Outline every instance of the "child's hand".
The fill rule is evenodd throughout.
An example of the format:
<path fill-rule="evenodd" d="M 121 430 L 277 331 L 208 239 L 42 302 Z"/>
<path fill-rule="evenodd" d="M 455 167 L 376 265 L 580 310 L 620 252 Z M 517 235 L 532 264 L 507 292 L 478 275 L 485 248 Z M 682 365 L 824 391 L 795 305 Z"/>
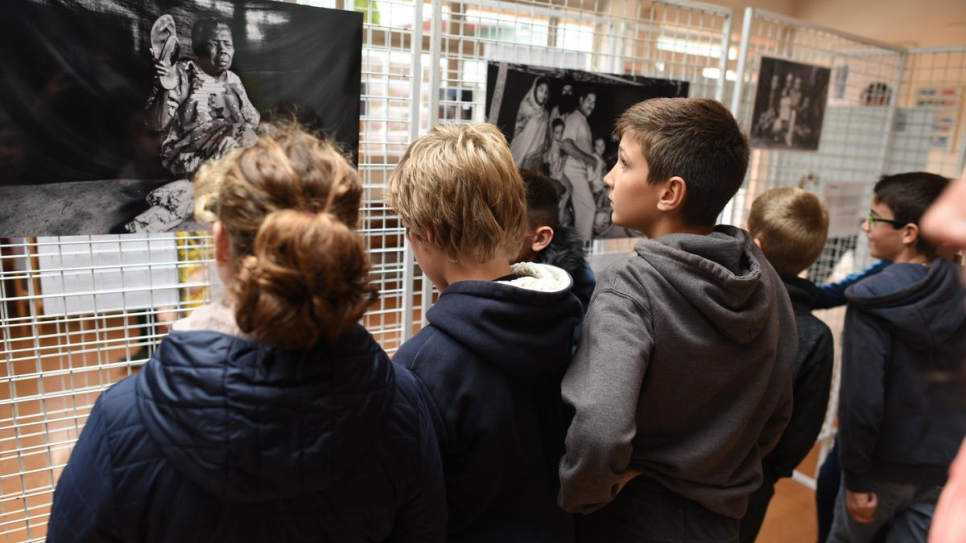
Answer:
<path fill-rule="evenodd" d="M 877 495 L 872 492 L 853 492 L 846 489 L 846 504 L 849 511 L 855 521 L 859 523 L 866 524 L 872 522 L 877 508 Z"/>

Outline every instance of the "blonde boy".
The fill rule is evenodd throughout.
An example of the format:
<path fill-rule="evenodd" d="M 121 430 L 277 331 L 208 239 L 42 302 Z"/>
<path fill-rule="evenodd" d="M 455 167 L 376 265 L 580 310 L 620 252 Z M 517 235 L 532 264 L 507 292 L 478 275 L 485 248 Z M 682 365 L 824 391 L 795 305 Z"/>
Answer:
<path fill-rule="evenodd" d="M 571 293 L 570 275 L 556 267 L 533 263 L 509 264 L 521 246 L 528 226 L 524 186 L 504 136 L 492 125 L 439 125 L 411 145 L 389 180 L 385 201 L 400 214 L 420 268 L 442 294 L 426 315 L 429 324 L 398 350 L 393 361 L 412 370 L 425 385 L 438 416 L 435 421 L 441 443 L 449 513 L 448 541 L 572 541 L 572 520 L 554 503 L 557 490 L 556 466 L 564 447 L 559 382 L 569 360 L 574 329 L 581 317 L 581 304 Z"/>
<path fill-rule="evenodd" d="M 827 209 L 818 196 L 799 188 L 778 188 L 766 192 L 754 199 L 747 223 L 748 231 L 782 279 L 793 306 L 798 334 L 798 351 L 793 371 L 793 406 L 792 417 L 775 449 L 763 459 L 763 484 L 750 496 L 748 511 L 740 525 L 740 540 L 744 543 L 755 542 L 778 478 L 790 476 L 812 448 L 822 428 L 829 398 L 834 357 L 833 336 L 828 326 L 810 312 L 817 290 L 815 284 L 797 276 L 813 264 L 826 244 L 829 219 Z"/>

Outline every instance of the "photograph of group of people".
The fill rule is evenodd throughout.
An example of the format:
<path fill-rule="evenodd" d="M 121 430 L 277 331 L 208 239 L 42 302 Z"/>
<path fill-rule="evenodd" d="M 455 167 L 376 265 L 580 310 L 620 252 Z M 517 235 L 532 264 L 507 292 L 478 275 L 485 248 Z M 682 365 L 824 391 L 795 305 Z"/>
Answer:
<path fill-rule="evenodd" d="M 779 148 L 801 150 L 817 150 L 819 143 L 829 90 L 830 69 L 773 58 L 762 57 L 752 118 L 751 139 L 752 146 L 756 148 Z"/>
<path fill-rule="evenodd" d="M 0 24 L 0 65 L 7 67 L 0 82 L 0 141 L 10 150 L 0 174 L 0 200 L 4 200 L 0 235 L 99 234 L 184 229 L 181 223 L 191 216 L 191 180 L 201 164 L 256 141 L 259 123 L 279 119 L 296 120 L 310 129 L 324 131 L 354 154 L 357 150 L 361 76 L 362 16 L 358 13 L 259 0 L 214 0 L 201 6 L 194 0 L 19 0 L 8 7 Z"/>
<path fill-rule="evenodd" d="M 688 84 L 684 82 L 629 76 L 622 76 L 491 62 L 488 68 L 487 89 L 488 121 L 498 126 L 508 139 L 515 162 L 520 168 L 541 171 L 555 181 L 560 195 L 560 225 L 574 228 L 582 239 L 634 237 L 635 232 L 612 224 L 608 189 L 603 178 L 617 161 L 617 142 L 613 137 L 613 124 L 619 114 L 635 103 L 653 97 L 687 97 Z"/>

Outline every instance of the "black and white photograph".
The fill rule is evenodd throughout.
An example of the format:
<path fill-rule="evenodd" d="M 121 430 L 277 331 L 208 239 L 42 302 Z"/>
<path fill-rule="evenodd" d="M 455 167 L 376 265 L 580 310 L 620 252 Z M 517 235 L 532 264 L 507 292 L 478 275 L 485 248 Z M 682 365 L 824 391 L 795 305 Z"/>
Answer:
<path fill-rule="evenodd" d="M 751 127 L 751 144 L 753 148 L 814 151 L 818 149 L 828 97 L 831 70 L 828 68 L 765 57 L 761 59 Z"/>
<path fill-rule="evenodd" d="M 267 121 L 293 121 L 336 140 L 354 159 L 358 152 L 361 74 L 362 14 L 263 0 L 11 0 L 5 3 L 0 29 L 0 193 L 0 236 L 37 236 L 193 230 L 199 227 L 193 220 L 193 177 L 201 164 L 253 143 Z"/>
<path fill-rule="evenodd" d="M 646 99 L 660 97 L 688 97 L 688 82 L 641 77 L 604 74 L 492 62 L 488 64 L 487 87 L 487 120 L 500 128 L 509 141 L 514 160 L 519 167 L 543 172 L 556 182 L 560 198 L 560 220 L 562 226 L 573 227 L 582 239 L 637 237 L 638 233 L 612 224 L 609 190 L 602 179 L 616 162 L 618 144 L 613 135 L 615 120 L 630 106 Z"/>

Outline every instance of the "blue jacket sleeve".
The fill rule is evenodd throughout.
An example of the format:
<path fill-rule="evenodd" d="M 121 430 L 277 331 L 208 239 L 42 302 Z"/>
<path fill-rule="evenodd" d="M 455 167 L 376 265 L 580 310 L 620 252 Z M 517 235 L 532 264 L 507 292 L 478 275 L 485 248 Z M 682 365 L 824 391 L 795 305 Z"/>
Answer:
<path fill-rule="evenodd" d="M 865 278 L 876 274 L 880 272 L 892 263 L 890 260 L 881 260 L 860 271 L 849 275 L 840 281 L 833 283 L 828 283 L 817 287 L 817 292 L 812 304 L 812 309 L 827 309 L 841 306 L 846 304 L 845 292 L 849 287 Z"/>
<path fill-rule="evenodd" d="M 889 358 L 890 333 L 883 325 L 862 311 L 851 306 L 847 309 L 843 337 L 843 349 L 839 414 L 839 455 L 844 474 L 844 482 L 847 489 L 856 492 L 871 492 L 869 478 L 872 468 L 872 457 L 879 434 L 879 430 L 884 413 L 886 364 Z"/>
<path fill-rule="evenodd" d="M 118 532 L 113 501 L 113 487 L 107 423 L 100 398 L 92 410 L 84 429 L 56 486 L 47 535 L 48 543 L 105 543 L 123 541 Z"/>

